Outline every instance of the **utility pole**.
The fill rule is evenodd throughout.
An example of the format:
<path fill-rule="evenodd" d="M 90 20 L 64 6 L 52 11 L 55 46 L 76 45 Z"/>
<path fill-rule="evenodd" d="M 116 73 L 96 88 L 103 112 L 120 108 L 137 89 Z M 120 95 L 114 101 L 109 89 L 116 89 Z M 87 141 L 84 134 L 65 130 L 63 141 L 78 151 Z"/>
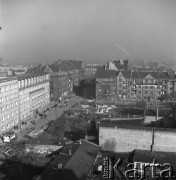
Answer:
<path fill-rule="evenodd" d="M 57 109 L 56 109 L 58 105 L 57 105 L 56 101 L 54 106 L 55 108 L 55 115 L 57 121 Z"/>

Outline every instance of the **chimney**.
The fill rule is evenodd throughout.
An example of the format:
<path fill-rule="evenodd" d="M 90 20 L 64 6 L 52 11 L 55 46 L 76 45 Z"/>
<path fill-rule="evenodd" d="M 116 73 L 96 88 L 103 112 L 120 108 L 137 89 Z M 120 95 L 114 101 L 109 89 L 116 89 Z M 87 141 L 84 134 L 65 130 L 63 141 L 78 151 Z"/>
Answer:
<path fill-rule="evenodd" d="M 131 76 L 132 78 L 132 74 L 133 70 L 131 70 Z"/>

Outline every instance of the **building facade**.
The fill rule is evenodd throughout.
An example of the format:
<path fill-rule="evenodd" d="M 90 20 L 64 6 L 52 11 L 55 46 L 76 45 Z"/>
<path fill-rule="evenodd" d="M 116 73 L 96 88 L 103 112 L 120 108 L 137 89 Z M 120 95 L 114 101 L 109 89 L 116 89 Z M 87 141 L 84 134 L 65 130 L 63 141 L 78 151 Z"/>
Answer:
<path fill-rule="evenodd" d="M 14 76 L 10 78 L 6 78 L 0 79 L 0 134 L 2 134 L 9 131 L 15 126 L 21 126 L 22 123 L 32 119 L 36 113 L 37 112 L 41 113 L 43 111 L 48 107 L 50 106 L 50 86 L 49 82 L 50 78 L 48 73 L 44 73 L 40 74 L 28 75 L 18 76 Z"/>
<path fill-rule="evenodd" d="M 95 64 L 85 64 L 84 67 L 84 75 L 85 79 L 95 79 L 96 77 L 97 68 L 102 67 L 103 67 L 103 65 Z"/>
<path fill-rule="evenodd" d="M 106 99 L 112 101 L 128 102 L 135 101 L 141 101 L 154 102 L 160 98 L 162 96 L 166 96 L 168 92 L 168 84 L 170 81 L 168 78 L 167 73 L 161 72 L 140 72 L 126 71 L 124 70 L 120 71 L 112 70 L 108 70 L 101 68 L 99 68 L 96 75 L 96 100 L 104 100 Z M 170 88 L 171 89 L 174 87 Z"/>
<path fill-rule="evenodd" d="M 72 60 L 64 61 L 59 60 L 55 62 L 54 63 L 47 66 L 44 71 L 50 73 L 51 79 L 50 85 L 51 91 L 51 98 L 54 99 L 59 99 L 61 100 L 68 96 L 69 96 L 73 93 L 74 87 L 74 86 L 78 86 L 80 81 L 84 79 L 83 62 L 81 61 L 76 61 Z"/>
<path fill-rule="evenodd" d="M 36 113 L 40 113 L 50 106 L 50 78 L 48 73 L 41 73 L 43 74 L 27 75 L 17 77 L 18 81 L 19 91 L 19 114 L 20 122 L 25 122 L 30 119 L 34 117 Z"/>
<path fill-rule="evenodd" d="M 152 72 L 142 72 L 124 71 L 120 71 L 118 75 L 117 76 L 117 96 L 120 102 L 121 101 L 142 101 L 153 102 L 157 100 L 162 95 L 168 94 L 167 93 L 167 75 L 166 73 Z"/>
<path fill-rule="evenodd" d="M 0 79 L 0 134 L 4 133 L 4 132 L 8 131 L 16 125 L 20 124 L 19 123 L 19 106 L 18 89 L 19 91 L 18 84 L 18 80 L 13 78 L 6 78 L 4 79 Z"/>

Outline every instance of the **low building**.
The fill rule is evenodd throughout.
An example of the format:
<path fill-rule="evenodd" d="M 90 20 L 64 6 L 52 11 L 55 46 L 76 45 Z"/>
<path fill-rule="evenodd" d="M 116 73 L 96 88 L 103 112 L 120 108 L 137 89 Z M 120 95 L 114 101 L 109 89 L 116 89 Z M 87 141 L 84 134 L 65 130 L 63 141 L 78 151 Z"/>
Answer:
<path fill-rule="evenodd" d="M 152 127 L 148 127 L 143 125 L 143 120 L 136 120 L 132 119 L 134 120 L 127 120 L 111 121 L 105 120 L 100 122 L 99 127 L 99 144 L 102 149 L 106 151 L 119 152 L 130 152 L 134 150 L 134 149 L 138 149 L 151 151 L 155 151 L 174 152 L 176 149 L 176 145 L 174 144 L 174 140 L 176 137 L 176 129 L 161 127 L 163 128 Z"/>
<path fill-rule="evenodd" d="M 55 179 L 66 179 L 68 175 L 63 177 L 64 171 L 70 172 L 78 179 L 82 178 L 88 175 L 91 171 L 93 167 L 95 161 L 99 152 L 100 148 L 99 146 L 95 144 L 85 140 L 79 140 L 79 142 L 70 144 L 65 146 L 59 154 L 59 155 L 54 158 L 41 175 L 42 176 L 44 180 L 47 179 L 54 179 L 51 177 L 55 176 Z M 60 173 L 57 172 L 59 171 Z"/>

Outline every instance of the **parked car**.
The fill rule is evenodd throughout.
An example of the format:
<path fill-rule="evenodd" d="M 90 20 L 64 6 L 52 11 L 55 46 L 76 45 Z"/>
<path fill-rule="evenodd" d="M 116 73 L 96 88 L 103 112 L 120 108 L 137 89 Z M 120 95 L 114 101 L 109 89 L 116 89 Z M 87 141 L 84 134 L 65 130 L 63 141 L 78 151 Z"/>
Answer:
<path fill-rule="evenodd" d="M 36 124 L 35 120 L 30 121 L 31 123 L 31 124 L 35 125 Z"/>
<path fill-rule="evenodd" d="M 13 132 L 9 132 L 7 133 L 2 135 L 1 137 L 3 142 L 10 142 L 15 139 L 16 139 L 16 134 Z"/>

